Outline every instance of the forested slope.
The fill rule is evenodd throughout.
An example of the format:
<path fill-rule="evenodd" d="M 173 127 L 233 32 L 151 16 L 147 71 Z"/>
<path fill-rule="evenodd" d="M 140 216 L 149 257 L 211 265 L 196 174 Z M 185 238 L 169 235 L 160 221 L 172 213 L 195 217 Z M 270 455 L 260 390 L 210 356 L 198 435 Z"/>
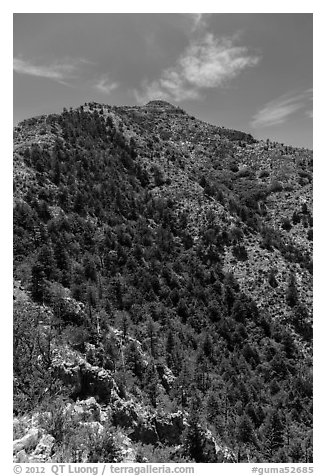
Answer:
<path fill-rule="evenodd" d="M 163 101 L 154 101 L 143 107 L 112 107 L 93 103 L 59 114 L 24 120 L 14 131 L 14 407 L 17 440 L 36 426 L 40 434 L 53 441 L 44 461 L 185 461 L 208 462 L 280 461 L 307 462 L 312 460 L 312 172 L 312 151 L 256 140 L 251 135 L 204 123 Z M 93 425 L 82 428 L 86 436 L 80 439 L 80 424 L 72 418 L 58 429 L 53 421 L 89 398 L 101 417 L 89 417 Z M 53 415 L 35 423 L 29 418 L 36 412 Z M 36 460 L 26 449 L 15 460 Z M 87 449 L 76 451 L 83 438 L 88 441 Z M 121 440 L 128 450 L 121 454 Z"/>

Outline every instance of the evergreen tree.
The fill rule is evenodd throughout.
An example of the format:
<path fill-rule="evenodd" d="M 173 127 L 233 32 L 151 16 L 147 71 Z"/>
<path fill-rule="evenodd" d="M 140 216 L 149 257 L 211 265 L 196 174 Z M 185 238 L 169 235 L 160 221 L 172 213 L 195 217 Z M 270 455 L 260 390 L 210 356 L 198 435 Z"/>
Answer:
<path fill-rule="evenodd" d="M 143 374 L 144 366 L 143 362 L 142 357 L 136 344 L 134 340 L 128 344 L 128 345 L 125 350 L 125 354 L 126 366 L 131 370 L 134 375 L 140 379 L 142 378 Z"/>
<path fill-rule="evenodd" d="M 200 401 L 199 396 L 195 393 L 191 399 L 190 403 L 190 407 L 188 421 L 188 425 L 184 433 L 183 438 L 183 444 L 186 454 L 193 460 L 197 463 L 205 461 L 204 445 L 202 431 L 200 427 L 199 421 L 199 417 Z"/>
<path fill-rule="evenodd" d="M 154 359 L 157 358 L 158 354 L 158 335 L 157 335 L 159 328 L 159 324 L 153 321 L 152 317 L 150 315 L 145 322 L 146 334 L 148 337 L 149 344 L 149 348 L 151 355 Z"/>
<path fill-rule="evenodd" d="M 284 440 L 284 424 L 280 415 L 277 409 L 271 409 L 268 414 L 262 428 L 262 434 L 263 438 L 264 446 L 263 445 L 264 453 L 270 462 L 279 448 L 283 446 Z"/>
<path fill-rule="evenodd" d="M 159 392 L 158 383 L 159 385 L 159 380 L 155 364 L 154 359 L 151 359 L 148 364 L 145 371 L 144 378 L 144 387 L 147 394 L 149 398 L 151 404 L 155 409 L 157 405 L 157 400 Z"/>
<path fill-rule="evenodd" d="M 278 284 L 276 277 L 277 271 L 275 268 L 272 268 L 269 273 L 268 277 L 268 281 L 271 287 L 275 288 L 279 285 Z"/>
<path fill-rule="evenodd" d="M 174 358 L 175 344 L 174 335 L 172 329 L 169 329 L 167 336 L 165 349 L 166 351 L 166 360 L 167 366 L 173 369 L 174 365 Z"/>
<path fill-rule="evenodd" d="M 123 339 L 125 340 L 127 336 L 129 329 L 131 325 L 131 319 L 129 313 L 125 311 L 117 311 L 115 314 L 115 321 L 118 328 L 122 331 Z"/>
<path fill-rule="evenodd" d="M 289 278 L 287 290 L 286 295 L 286 300 L 287 304 L 291 307 L 293 307 L 297 304 L 298 300 L 298 296 L 296 280 L 295 275 L 294 273 L 291 273 Z"/>
<path fill-rule="evenodd" d="M 49 243 L 43 245 L 39 250 L 37 260 L 41 267 L 47 279 L 50 280 L 54 279 L 56 276 L 56 263 L 55 261 L 53 249 L 51 241 L 47 242 Z"/>
<path fill-rule="evenodd" d="M 32 296 L 35 301 L 43 303 L 46 298 L 47 288 L 47 284 L 46 275 L 43 267 L 40 262 L 36 262 L 32 267 L 31 286 L 31 290 Z"/>

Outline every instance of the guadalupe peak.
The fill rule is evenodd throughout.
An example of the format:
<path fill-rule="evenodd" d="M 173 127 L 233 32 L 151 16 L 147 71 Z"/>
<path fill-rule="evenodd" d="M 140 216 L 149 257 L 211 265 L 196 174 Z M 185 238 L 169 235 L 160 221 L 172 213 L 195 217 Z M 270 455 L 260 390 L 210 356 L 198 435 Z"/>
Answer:
<path fill-rule="evenodd" d="M 175 109 L 179 109 L 179 107 L 172 104 L 164 100 L 150 100 L 145 106 L 145 107 L 162 108 Z"/>
<path fill-rule="evenodd" d="M 185 111 L 178 106 L 176 106 L 166 101 L 162 100 L 151 100 L 143 107 L 153 110 L 164 112 L 176 113 L 181 114 L 185 114 Z"/>

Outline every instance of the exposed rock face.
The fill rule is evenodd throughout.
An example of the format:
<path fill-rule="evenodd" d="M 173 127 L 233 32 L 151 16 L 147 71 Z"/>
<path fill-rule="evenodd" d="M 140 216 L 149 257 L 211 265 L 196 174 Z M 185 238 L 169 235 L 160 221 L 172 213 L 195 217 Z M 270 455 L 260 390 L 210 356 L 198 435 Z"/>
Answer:
<path fill-rule="evenodd" d="M 168 392 L 170 391 L 176 378 L 173 374 L 171 370 L 165 365 L 160 364 L 156 366 L 161 382 L 165 390 Z"/>
<path fill-rule="evenodd" d="M 26 463 L 39 462 L 47 462 L 51 461 L 51 457 L 55 440 L 54 436 L 47 434 L 42 435 L 42 431 L 39 429 L 34 427 L 29 429 L 28 433 L 21 438 L 13 442 L 14 462 Z"/>
<path fill-rule="evenodd" d="M 36 448 L 32 456 L 37 456 L 43 460 L 44 461 L 48 461 L 51 455 L 52 451 L 55 442 L 55 438 L 51 435 L 47 434 L 43 435 Z"/>
<path fill-rule="evenodd" d="M 98 422 L 105 421 L 105 416 L 104 416 L 100 406 L 96 401 L 94 397 L 91 397 L 86 400 L 80 401 L 73 405 L 69 405 L 66 411 L 72 414 L 74 420 L 78 422 Z"/>
<path fill-rule="evenodd" d="M 121 441 L 119 441 L 122 455 L 122 462 L 125 463 L 132 463 L 136 462 L 136 453 L 133 447 L 132 446 L 132 442 L 129 437 L 121 433 Z"/>
<path fill-rule="evenodd" d="M 206 430 L 203 436 L 204 446 L 204 453 L 207 457 L 207 461 L 211 462 L 215 460 L 215 462 L 220 462 L 235 463 L 236 461 L 235 455 L 226 447 L 219 444 L 209 430 Z"/>
<path fill-rule="evenodd" d="M 87 362 L 79 355 L 70 351 L 69 359 L 67 360 L 65 356 L 58 354 L 54 362 L 54 365 L 56 376 L 62 380 L 64 384 L 72 387 L 72 397 L 82 399 L 89 396 L 95 396 L 97 400 L 103 403 L 107 403 L 111 400 L 111 396 L 116 394 L 118 390 L 110 372 L 100 367 L 91 365 Z"/>
<path fill-rule="evenodd" d="M 123 462 L 136 462 L 136 452 L 133 446 L 135 442 L 146 444 L 155 444 L 160 443 L 175 448 L 182 458 L 182 435 L 187 425 L 186 415 L 181 411 L 170 414 L 160 414 L 152 412 L 131 400 L 125 401 L 118 399 L 107 407 L 102 406 L 92 397 L 85 400 L 79 400 L 75 403 L 68 404 L 65 410 L 67 418 L 71 418 L 74 423 L 86 428 L 93 434 L 101 434 L 104 430 L 104 424 L 111 416 L 113 425 L 122 428 L 115 435 L 115 439 L 120 449 Z M 38 427 L 42 419 L 40 414 L 36 414 L 27 421 L 25 417 L 23 422 L 26 427 L 26 434 L 13 442 L 14 462 L 21 463 L 46 462 L 57 461 L 54 452 L 55 438 Z M 207 462 L 235 462 L 235 457 L 229 449 L 217 443 L 210 431 L 201 430 L 203 449 L 203 453 Z M 16 424 L 20 424 L 18 418 Z M 127 431 L 128 437 L 123 431 Z"/>
<path fill-rule="evenodd" d="M 156 428 L 155 423 L 155 419 L 149 419 L 147 420 L 139 419 L 134 429 L 134 431 L 129 434 L 130 438 L 135 441 L 139 441 L 145 444 L 155 444 L 159 441 L 159 437 Z"/>
<path fill-rule="evenodd" d="M 129 428 L 134 426 L 139 418 L 133 402 L 123 402 L 122 400 L 118 400 L 112 408 L 112 420 L 114 425 L 119 426 L 123 428 Z"/>
<path fill-rule="evenodd" d="M 129 436 L 132 441 L 139 442 L 146 444 L 155 444 L 159 442 L 166 445 L 176 447 L 182 444 L 182 435 L 187 425 L 186 416 L 180 411 L 170 414 L 151 414 L 138 405 L 131 401 L 125 402 L 120 400 L 115 402 L 112 408 L 112 417 L 114 425 L 130 430 Z M 207 462 L 235 462 L 235 457 L 226 446 L 219 445 L 211 432 L 202 430 L 203 452 L 206 456 Z"/>
<path fill-rule="evenodd" d="M 14 441 L 13 444 L 13 452 L 16 453 L 20 452 L 22 450 L 28 450 L 33 449 L 36 447 L 39 437 L 39 429 L 35 428 L 33 428 L 28 431 L 28 433 L 21 438 Z"/>
<path fill-rule="evenodd" d="M 171 446 L 180 444 L 181 440 L 181 436 L 183 431 L 185 427 L 185 421 L 182 412 L 178 410 L 178 412 L 171 414 L 167 416 L 158 416 L 155 421 L 157 431 L 160 441 L 165 443 Z"/>
<path fill-rule="evenodd" d="M 14 456 L 13 462 L 16 463 L 24 463 L 29 462 L 29 457 L 26 453 L 25 450 L 21 450 L 15 455 Z"/>

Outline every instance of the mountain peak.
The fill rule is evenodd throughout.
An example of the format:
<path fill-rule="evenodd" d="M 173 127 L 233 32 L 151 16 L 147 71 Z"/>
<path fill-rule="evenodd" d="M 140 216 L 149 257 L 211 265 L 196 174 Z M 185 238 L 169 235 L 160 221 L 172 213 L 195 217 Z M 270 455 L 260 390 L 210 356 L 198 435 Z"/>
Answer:
<path fill-rule="evenodd" d="M 180 107 L 174 105 L 164 100 L 152 100 L 147 103 L 146 103 L 145 107 L 159 108 L 174 109 L 180 109 Z"/>

